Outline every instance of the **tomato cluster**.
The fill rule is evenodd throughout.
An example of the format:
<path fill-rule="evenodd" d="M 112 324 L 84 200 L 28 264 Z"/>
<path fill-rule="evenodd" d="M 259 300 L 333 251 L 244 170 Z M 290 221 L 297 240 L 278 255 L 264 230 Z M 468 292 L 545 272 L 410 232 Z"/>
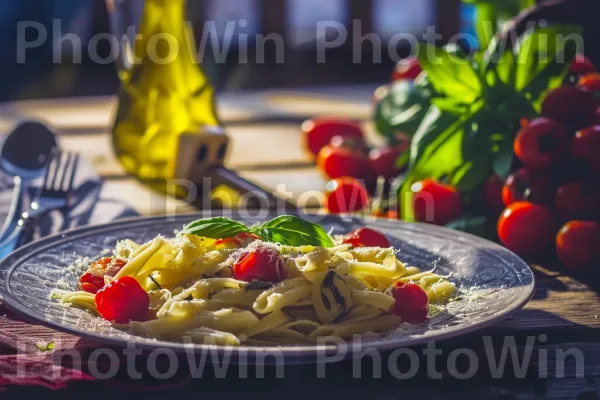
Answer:
<path fill-rule="evenodd" d="M 594 67 L 580 55 L 571 68 L 571 74 L 581 74 L 576 85 L 564 85 L 551 91 L 544 99 L 541 110 L 541 116 L 523 124 L 514 141 L 514 154 L 521 163 L 506 180 L 500 191 L 500 197 L 505 207 L 500 216 L 497 226 L 499 238 L 506 247 L 523 257 L 535 257 L 543 254 L 555 246 L 557 255 L 564 265 L 573 269 L 585 269 L 600 260 L 600 74 L 590 71 Z M 498 178 L 494 177 L 489 180 L 495 185 L 486 184 L 486 201 L 489 211 L 498 211 Z"/>

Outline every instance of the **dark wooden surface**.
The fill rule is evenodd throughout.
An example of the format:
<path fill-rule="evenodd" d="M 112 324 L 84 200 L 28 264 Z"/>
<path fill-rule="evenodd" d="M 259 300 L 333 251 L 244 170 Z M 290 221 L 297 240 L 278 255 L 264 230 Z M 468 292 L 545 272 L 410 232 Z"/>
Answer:
<path fill-rule="evenodd" d="M 267 368 L 265 379 L 240 379 L 238 370 L 232 367 L 226 380 L 206 376 L 201 379 L 182 380 L 181 385 L 184 396 L 199 395 L 215 398 L 297 398 L 432 399 L 597 399 L 600 392 L 600 299 L 598 294 L 600 269 L 585 276 L 573 277 L 550 262 L 534 268 L 536 276 L 536 294 L 528 305 L 508 319 L 486 330 L 436 344 L 443 352 L 437 362 L 443 378 L 437 380 L 427 379 L 426 362 L 422 361 L 417 375 L 409 380 L 399 380 L 388 373 L 385 361 L 381 379 L 372 378 L 372 362 L 366 357 L 362 362 L 363 378 L 352 379 L 355 364 L 350 361 L 327 366 L 326 379 L 317 379 L 315 366 L 286 367 L 283 379 L 275 379 L 274 370 Z M 296 195 L 309 190 L 323 190 L 325 182 L 302 149 L 298 125 L 305 117 L 316 115 L 332 115 L 352 117 L 363 120 L 373 142 L 378 139 L 370 130 L 370 97 L 373 87 L 342 87 L 301 91 L 283 91 L 224 96 L 220 98 L 220 107 L 234 143 L 227 163 L 242 175 L 266 187 L 274 187 L 282 182 Z M 126 199 L 143 215 L 190 211 L 192 207 L 181 202 L 164 198 L 150 191 L 124 174 L 112 154 L 108 129 L 114 102 L 113 98 L 93 98 L 15 103 L 0 108 L 0 116 L 9 117 L 19 114 L 41 118 L 52 123 L 60 134 L 63 147 L 81 152 L 106 180 L 103 197 Z M 527 340 L 533 344 L 526 377 L 516 377 L 510 361 L 501 378 L 493 378 L 488 366 L 489 358 L 484 339 L 488 335 L 496 352 L 513 339 L 520 358 L 528 353 Z M 455 348 L 471 348 L 477 355 L 480 367 L 474 377 L 467 380 L 458 379 L 445 368 L 449 355 Z M 85 394 L 86 398 L 106 397 L 126 390 L 96 383 L 84 383 L 54 394 L 61 398 Z M 14 395 L 54 395 L 42 389 L 24 389 L 0 394 L 0 398 L 9 398 Z M 165 397 L 153 384 L 145 382 L 136 389 L 151 389 L 143 394 L 144 398 Z M 572 353 L 583 354 L 583 368 L 577 368 L 577 358 Z M 565 351 L 571 355 L 562 360 L 560 355 Z M 306 206 L 319 206 L 314 200 Z M 548 370 L 547 376 L 539 373 Z"/>

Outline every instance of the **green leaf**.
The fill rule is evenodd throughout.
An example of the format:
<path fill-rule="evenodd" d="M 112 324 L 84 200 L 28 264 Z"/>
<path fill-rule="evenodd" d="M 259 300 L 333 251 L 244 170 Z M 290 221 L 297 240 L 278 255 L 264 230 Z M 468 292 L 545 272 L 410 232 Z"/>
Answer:
<path fill-rule="evenodd" d="M 493 162 L 493 170 L 496 175 L 503 181 L 507 179 L 511 172 L 514 161 L 514 155 L 512 149 L 508 149 L 510 150 L 499 153 L 496 157 Z"/>
<path fill-rule="evenodd" d="M 477 37 L 479 43 L 480 49 L 484 49 L 488 47 L 498 29 L 497 24 L 498 17 L 497 14 L 497 8 L 492 4 L 484 2 L 479 2 L 476 6 L 476 18 L 474 24 Z"/>
<path fill-rule="evenodd" d="M 465 57 L 453 48 L 449 49 L 428 44 L 419 44 L 418 55 L 420 65 L 427 73 L 427 75 L 435 91 L 446 96 L 455 98 L 460 101 L 468 104 L 474 102 L 481 96 L 482 86 L 479 78 L 469 59 Z"/>
<path fill-rule="evenodd" d="M 540 101 L 548 90 L 561 85 L 568 71 L 570 65 L 577 51 L 577 44 L 572 40 L 565 40 L 565 38 L 573 37 L 582 38 L 582 31 L 580 27 L 567 25 L 554 25 L 546 28 L 539 28 L 526 34 L 521 44 L 517 58 L 517 65 L 515 89 L 523 92 L 527 99 L 535 103 Z"/>
<path fill-rule="evenodd" d="M 432 87 L 425 76 L 413 84 L 404 80 L 398 81 L 392 84 L 388 93 L 380 102 L 376 107 L 375 116 L 376 130 L 385 136 L 392 138 L 399 132 L 403 132 L 409 135 L 413 135 L 418 128 L 424 115 L 429 107 L 430 100 L 434 94 Z"/>
<path fill-rule="evenodd" d="M 249 228 L 243 224 L 233 220 L 223 217 L 214 217 L 194 221 L 186 225 L 180 233 L 181 234 L 188 234 L 215 239 L 227 238 L 232 237 L 240 233 L 249 231 Z"/>
<path fill-rule="evenodd" d="M 263 238 L 262 239 L 285 245 L 293 246 L 310 245 L 328 247 L 333 247 L 333 242 L 331 238 L 320 225 L 313 223 L 291 215 L 282 215 L 262 225 L 254 230 Z"/>
<path fill-rule="evenodd" d="M 36 343 L 35 346 L 39 351 L 43 352 L 47 352 L 51 351 L 55 349 L 55 345 L 54 341 L 51 341 L 45 344 L 43 343 Z"/>

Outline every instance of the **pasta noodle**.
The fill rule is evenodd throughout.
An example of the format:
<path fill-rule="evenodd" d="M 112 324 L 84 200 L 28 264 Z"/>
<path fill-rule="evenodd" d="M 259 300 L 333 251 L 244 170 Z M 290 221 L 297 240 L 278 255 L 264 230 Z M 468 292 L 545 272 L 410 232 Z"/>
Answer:
<path fill-rule="evenodd" d="M 145 243 L 139 244 L 127 239 L 117 242 L 113 256 L 122 261 L 122 267 L 114 275 L 106 274 L 101 278 L 106 289 L 127 276 L 148 296 L 147 315 L 139 320 L 127 320 L 114 326 L 150 338 L 225 346 L 256 345 L 284 345 L 315 343 L 320 337 L 329 336 L 348 339 L 357 334 L 364 335 L 384 334 L 400 324 L 402 319 L 397 312 L 398 301 L 394 294 L 397 287 L 413 284 L 420 287 L 431 303 L 442 304 L 450 300 L 457 288 L 446 277 L 402 263 L 392 247 L 355 247 L 347 243 L 336 243 L 327 247 L 312 245 L 293 246 L 270 243 L 247 236 L 218 240 L 184 232 L 173 238 L 158 237 Z M 82 291 L 55 291 L 54 296 L 64 305 L 76 307 L 104 317 L 97 303 L 99 294 L 89 292 L 81 285 Z M 260 266 L 271 265 L 270 280 L 260 279 L 236 270 L 250 255 L 271 254 L 262 260 Z"/>

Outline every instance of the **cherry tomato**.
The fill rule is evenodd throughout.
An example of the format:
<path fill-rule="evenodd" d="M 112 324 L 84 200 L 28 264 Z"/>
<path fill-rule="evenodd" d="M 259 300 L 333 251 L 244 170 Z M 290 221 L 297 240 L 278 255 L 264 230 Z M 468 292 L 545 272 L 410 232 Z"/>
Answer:
<path fill-rule="evenodd" d="M 562 263 L 568 268 L 576 270 L 584 269 L 597 264 L 600 259 L 600 224 L 589 221 L 570 221 L 561 228 L 556 238 L 556 247 L 558 256 Z"/>
<path fill-rule="evenodd" d="M 554 206 L 556 214 L 561 221 L 576 220 L 583 220 L 590 219 L 595 220 L 600 218 L 600 188 L 592 182 L 572 182 L 559 187 L 555 196 Z"/>
<path fill-rule="evenodd" d="M 416 57 L 410 57 L 405 59 L 398 62 L 392 74 L 391 78 L 392 82 L 403 79 L 408 80 L 415 80 L 422 70 Z"/>
<path fill-rule="evenodd" d="M 538 204 L 550 206 L 554 199 L 555 187 L 547 175 L 533 173 L 523 168 L 516 171 L 508 177 L 502 191 L 502 200 L 505 206 L 520 201 L 526 201 Z"/>
<path fill-rule="evenodd" d="M 578 86 L 585 91 L 589 92 L 594 93 L 600 92 L 600 73 L 593 73 L 585 75 L 580 77 L 578 82 Z"/>
<path fill-rule="evenodd" d="M 576 87 L 570 86 L 562 86 L 555 89 L 548 94 L 542 104 L 542 115 L 556 122 L 566 129 L 576 131 L 582 127 L 587 126 L 596 106 L 593 94 Z"/>
<path fill-rule="evenodd" d="M 381 148 L 377 148 L 370 151 L 369 156 L 371 166 L 376 176 L 382 176 L 387 179 L 397 176 L 404 171 L 405 167 L 398 167 L 398 160 L 402 153 L 400 147 L 383 147 Z"/>
<path fill-rule="evenodd" d="M 321 171 L 327 176 L 332 179 L 348 176 L 367 181 L 372 181 L 375 175 L 370 163 L 368 157 L 363 154 L 344 148 L 335 148 L 331 146 L 325 146 L 319 153 L 317 160 L 317 164 Z"/>
<path fill-rule="evenodd" d="M 324 146 L 328 145 L 334 136 L 350 136 L 360 138 L 364 137 L 363 131 L 359 124 L 353 121 L 321 118 L 308 120 L 303 123 L 301 127 L 305 142 L 306 147 L 312 155 L 317 156 L 319 152 Z"/>
<path fill-rule="evenodd" d="M 575 75 L 582 75 L 595 72 L 596 70 L 594 65 L 588 58 L 581 54 L 577 54 L 569 69 L 569 73 Z"/>
<path fill-rule="evenodd" d="M 428 320 L 428 307 L 429 303 L 427 295 L 421 287 L 413 283 L 406 283 L 396 282 L 392 288 L 392 294 L 395 299 L 395 302 L 393 310 L 396 315 L 400 317 L 403 321 L 413 323 L 420 323 Z"/>
<path fill-rule="evenodd" d="M 244 253 L 234 265 L 232 271 L 233 278 L 239 280 L 247 282 L 257 281 L 270 282 L 279 282 L 285 279 L 285 273 L 279 252 L 273 248 L 267 247 L 260 247 L 251 252 Z"/>
<path fill-rule="evenodd" d="M 572 141 L 571 148 L 571 152 L 574 157 L 587 163 L 595 172 L 600 174 L 600 125 L 586 128 L 578 131 Z"/>
<path fill-rule="evenodd" d="M 102 317 L 107 320 L 122 324 L 132 321 L 143 321 L 146 317 L 150 301 L 149 297 L 146 292 L 134 278 L 129 276 L 125 276 L 113 281 L 98 291 L 95 297 L 95 302 L 97 310 Z"/>
<path fill-rule="evenodd" d="M 516 138 L 514 144 L 514 152 L 524 165 L 532 169 L 548 169 L 553 165 L 563 160 L 566 155 L 569 141 L 569 137 L 563 128 L 555 122 L 546 118 L 537 118 L 529 123 L 525 128 L 521 129 Z"/>
<path fill-rule="evenodd" d="M 411 189 L 414 194 L 414 213 L 416 221 L 423 222 L 427 222 L 438 225 L 445 225 L 459 217 L 462 212 L 462 202 L 460 194 L 453 186 L 448 185 L 437 182 L 431 179 L 426 179 L 412 185 Z"/>
<path fill-rule="evenodd" d="M 215 241 L 215 246 L 226 248 L 238 248 L 247 246 L 250 243 L 255 240 L 261 240 L 257 235 L 250 233 L 242 232 L 233 237 L 227 238 L 219 239 Z"/>
<path fill-rule="evenodd" d="M 327 210 L 331 213 L 346 213 L 358 211 L 368 207 L 369 205 L 369 194 L 365 187 L 356 179 L 349 177 L 343 177 L 341 178 L 332 180 L 327 185 L 326 201 L 325 204 Z"/>
<path fill-rule="evenodd" d="M 388 248 L 392 246 L 384 234 L 376 230 L 364 227 L 366 228 L 360 228 L 348 234 L 343 238 L 342 242 L 346 244 L 350 244 L 354 247 L 375 247 Z"/>
<path fill-rule="evenodd" d="M 500 218 L 497 225 L 498 235 L 502 243 L 510 250 L 521 256 L 534 256 L 549 248 L 553 243 L 556 231 L 556 223 L 553 215 L 550 209 L 546 207 L 527 202 L 517 202 L 511 204 L 505 209 Z"/>
<path fill-rule="evenodd" d="M 484 197 L 486 208 L 491 214 L 497 215 L 504 209 L 504 205 L 502 195 L 503 187 L 503 183 L 499 177 L 495 174 L 493 174 L 485 181 L 484 190 Z"/>
<path fill-rule="evenodd" d="M 126 263 L 124 260 L 113 257 L 105 257 L 93 262 L 85 273 L 79 278 L 79 286 L 81 290 L 94 294 L 104 287 L 104 276 L 107 275 L 113 277 L 121 270 Z"/>
<path fill-rule="evenodd" d="M 345 136 L 335 135 L 331 140 L 329 145 L 334 148 L 341 148 L 364 154 L 368 151 L 366 144 L 363 138 L 356 137 L 352 136 Z"/>

